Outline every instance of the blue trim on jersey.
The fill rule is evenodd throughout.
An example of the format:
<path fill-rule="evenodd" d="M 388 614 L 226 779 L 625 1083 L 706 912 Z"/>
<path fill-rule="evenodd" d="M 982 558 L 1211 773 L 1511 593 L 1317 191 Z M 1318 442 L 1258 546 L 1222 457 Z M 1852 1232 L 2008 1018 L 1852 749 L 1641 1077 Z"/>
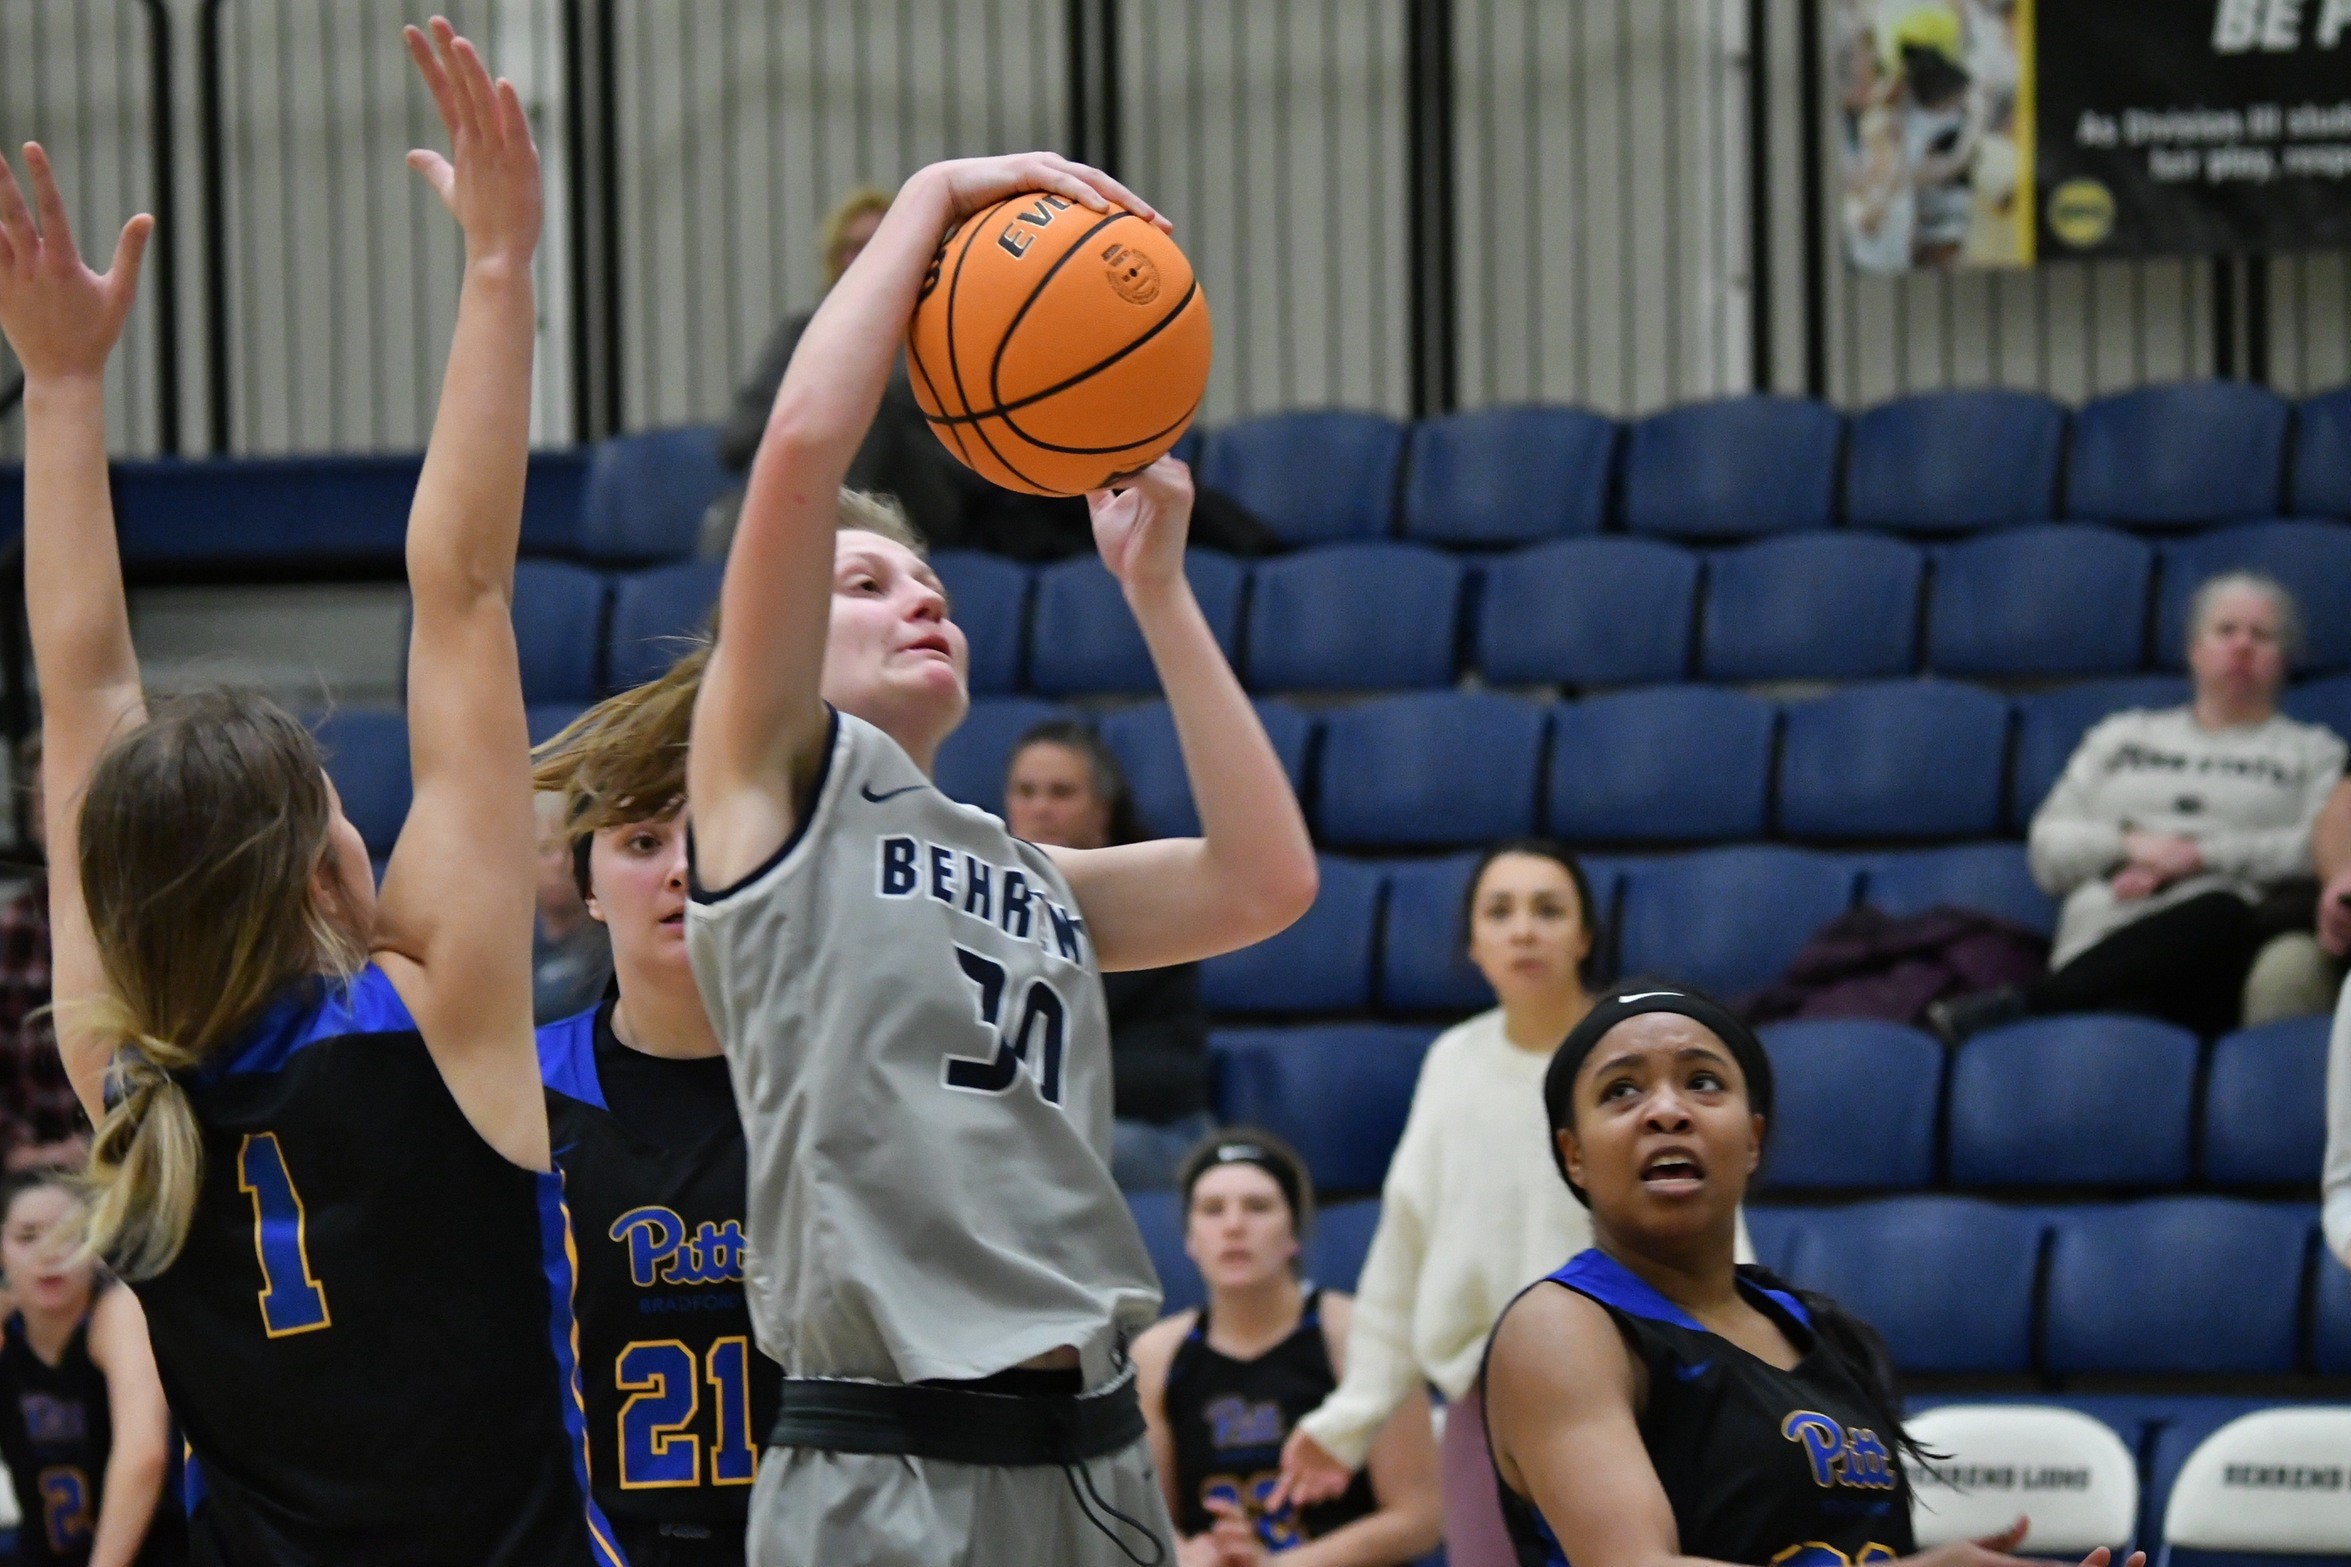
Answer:
<path fill-rule="evenodd" d="M 577 1361 L 577 1326 L 574 1310 L 576 1282 L 576 1253 L 568 1208 L 564 1201 L 562 1176 L 554 1173 L 539 1173 L 536 1178 L 544 1267 L 549 1286 L 550 1340 L 557 1364 L 562 1395 L 562 1415 L 594 1553 L 595 1567 L 629 1567 L 593 1495 L 589 1478 L 586 1415 Z"/>
<path fill-rule="evenodd" d="M 1636 1274 L 1596 1247 L 1577 1254 L 1549 1276 L 1550 1280 L 1631 1315 L 1707 1334 L 1712 1332 Z M 1812 1327 L 1809 1315 L 1793 1294 L 1764 1287 L 1742 1277 L 1741 1287 L 1771 1300 L 1806 1328 Z"/>
<path fill-rule="evenodd" d="M 595 1063 L 594 1036 L 599 1004 L 583 1012 L 536 1029 L 536 1043 L 543 1086 L 598 1109 L 608 1109 Z"/>
<path fill-rule="evenodd" d="M 182 1496 L 185 1513 L 192 1521 L 200 1505 L 208 1499 L 208 1490 L 198 1458 L 183 1442 L 184 1452 L 183 1459 Z"/>
<path fill-rule="evenodd" d="M 346 981 L 308 979 L 262 1013 L 239 1044 L 223 1050 L 195 1074 L 198 1081 L 283 1070 L 300 1050 L 324 1040 L 350 1035 L 416 1031 L 417 1024 L 388 976 L 372 963 Z"/>

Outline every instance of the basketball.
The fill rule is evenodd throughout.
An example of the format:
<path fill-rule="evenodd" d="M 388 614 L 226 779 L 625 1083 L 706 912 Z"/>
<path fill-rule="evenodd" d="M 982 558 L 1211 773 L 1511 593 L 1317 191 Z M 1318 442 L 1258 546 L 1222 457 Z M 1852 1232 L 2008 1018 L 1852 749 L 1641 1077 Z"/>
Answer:
<path fill-rule="evenodd" d="M 1206 387 L 1211 357 L 1211 323 L 1204 295 L 1180 247 L 1154 225 L 1122 210 L 1101 214 L 1055 194 L 1027 193 L 992 206 L 950 229 L 927 278 L 907 335 L 908 367 L 917 399 L 933 433 L 967 466 L 999 486 L 1038 495 L 1077 496 L 1139 470 L 1171 449 L 1192 421 Z"/>

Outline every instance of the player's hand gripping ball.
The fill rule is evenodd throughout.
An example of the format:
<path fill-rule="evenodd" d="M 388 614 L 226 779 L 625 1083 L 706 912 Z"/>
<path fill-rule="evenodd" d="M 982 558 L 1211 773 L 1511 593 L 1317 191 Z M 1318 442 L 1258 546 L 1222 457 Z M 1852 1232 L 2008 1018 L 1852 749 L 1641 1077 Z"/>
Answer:
<path fill-rule="evenodd" d="M 1190 424 L 1205 390 L 1212 354 L 1209 310 L 1186 256 L 1159 228 L 1124 211 L 1096 212 L 1058 195 L 1029 192 L 989 206 L 950 229 L 924 285 L 907 334 L 908 367 L 917 400 L 939 440 L 964 464 L 999 486 L 1038 495 L 1081 495 L 1135 473 L 1169 451 Z"/>

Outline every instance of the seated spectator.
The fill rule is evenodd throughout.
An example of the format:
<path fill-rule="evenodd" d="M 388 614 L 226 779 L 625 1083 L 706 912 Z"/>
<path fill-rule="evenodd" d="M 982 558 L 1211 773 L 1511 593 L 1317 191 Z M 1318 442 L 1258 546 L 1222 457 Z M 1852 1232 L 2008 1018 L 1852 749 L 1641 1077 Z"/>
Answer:
<path fill-rule="evenodd" d="M 1112 1038 L 1114 1102 L 1113 1174 L 1127 1190 L 1166 1189 L 1187 1151 L 1214 1128 L 1208 1112 L 1207 1053 L 1208 1019 L 1197 964 L 1103 974 Z M 1087 849 L 1137 841 L 1144 835 L 1118 761 L 1091 731 L 1074 721 L 1051 721 L 1034 727 L 1021 738 L 1008 765 L 1004 816 L 1013 836 L 1040 845 Z"/>
<path fill-rule="evenodd" d="M 1338 1389 L 1299 1424 L 1284 1454 L 1283 1473 L 1335 1495 L 1365 1463 L 1391 1418 L 1432 1382 L 1449 1402 L 1441 1465 L 1446 1549 L 1453 1567 L 1508 1567 L 1513 1561 L 1484 1444 L 1477 1375 L 1488 1333 L 1516 1292 L 1592 1243 L 1588 1217 L 1556 1178 L 1542 1108 L 1542 1080 L 1555 1047 L 1589 1010 L 1605 936 L 1582 869 L 1569 850 L 1532 838 L 1490 847 L 1472 875 L 1463 915 L 1466 949 L 1501 1003 L 1441 1034 L 1425 1057 L 1406 1125 L 1384 1182 L 1382 1215 L 1363 1269 L 1350 1354 Z"/>
<path fill-rule="evenodd" d="M 2187 707 L 2116 714 L 2090 730 L 2032 822 L 2028 847 L 2036 880 L 2063 902 L 2048 976 L 2033 983 L 1936 1004 L 1933 1021 L 1951 1039 L 2030 1015 L 2097 1009 L 2162 1017 L 2209 1037 L 2238 1026 L 2246 978 L 2265 939 L 2285 927 L 2257 910 L 2266 896 L 2312 873 L 2311 828 L 2344 769 L 2346 746 L 2329 731 L 2282 717 L 2276 703 L 2300 635 L 2297 607 L 2285 588 L 2269 577 L 2239 572 L 2216 577 L 2199 588 L 2190 607 L 2188 656 L 2195 692 Z"/>
<path fill-rule="evenodd" d="M 533 1008 L 535 1021 L 542 1025 L 573 1016 L 598 1004 L 614 972 L 609 938 L 602 924 L 592 915 L 580 891 L 581 877 L 574 871 L 575 845 L 564 826 L 561 795 L 544 791 L 536 797 L 539 856 L 533 948 Z"/>
<path fill-rule="evenodd" d="M 1300 1254 L 1315 1208 L 1310 1177 L 1296 1153 L 1269 1133 L 1237 1128 L 1204 1141 L 1184 1162 L 1185 1247 L 1207 1283 L 1207 1305 L 1166 1318 L 1139 1336 L 1132 1351 L 1154 1460 L 1178 1533 L 1176 1567 L 1227 1567 L 1297 1550 L 1295 1560 L 1339 1567 L 1397 1567 L 1425 1556 L 1440 1538 L 1437 1452 L 1427 1392 L 1414 1387 L 1376 1433 L 1364 1472 L 1334 1501 L 1302 1509 L 1269 1506 L 1280 1451 L 1295 1422 L 1332 1390 L 1346 1362 L 1353 1306 L 1349 1296 L 1301 1283 Z"/>
<path fill-rule="evenodd" d="M 2312 828 L 2310 848 L 2319 889 L 2312 917 L 2299 928 L 2270 938 L 2263 946 L 2246 980 L 2243 1017 L 2245 1026 L 2328 1012 L 2335 1006 L 2351 955 L 2351 779 L 2336 783 Z"/>
<path fill-rule="evenodd" d="M 2351 1269 L 2351 985 L 2345 986 L 2334 1010 L 2326 1072 L 2327 1133 L 2322 1170 L 2322 1231 L 2326 1247 L 2346 1267 Z"/>
<path fill-rule="evenodd" d="M 37 871 L 28 885 L 0 907 L 0 1161 L 10 1173 L 45 1167 L 78 1167 L 87 1151 L 90 1130 L 61 1062 L 48 1009 L 51 999 L 51 950 L 47 876 Z M 33 849 L 46 852 L 46 833 L 40 784 L 40 746 L 37 732 L 19 746 L 16 774 L 26 792 L 28 829 Z"/>

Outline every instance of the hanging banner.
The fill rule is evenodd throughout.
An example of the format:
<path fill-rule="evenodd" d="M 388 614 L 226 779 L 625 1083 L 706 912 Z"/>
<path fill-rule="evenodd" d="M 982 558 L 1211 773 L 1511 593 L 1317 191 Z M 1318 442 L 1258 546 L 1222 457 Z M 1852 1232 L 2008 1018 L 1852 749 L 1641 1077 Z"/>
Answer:
<path fill-rule="evenodd" d="M 1858 270 L 1896 272 L 1919 267 L 2028 265 L 2039 259 L 2351 248 L 2351 0 L 1835 0 L 1845 139 L 1842 219 L 1848 260 Z"/>

